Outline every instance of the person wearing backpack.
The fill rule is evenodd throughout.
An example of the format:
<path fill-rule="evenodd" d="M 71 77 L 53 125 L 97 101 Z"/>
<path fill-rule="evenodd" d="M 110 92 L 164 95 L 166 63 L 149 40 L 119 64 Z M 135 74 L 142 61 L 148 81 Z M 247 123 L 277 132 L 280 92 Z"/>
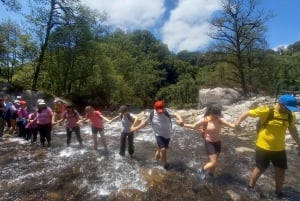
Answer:
<path fill-rule="evenodd" d="M 234 123 L 231 123 L 225 120 L 222 115 L 222 106 L 216 103 L 212 103 L 208 105 L 204 114 L 204 118 L 192 124 L 185 124 L 187 123 L 182 124 L 183 127 L 191 129 L 201 129 L 201 133 L 205 142 L 205 147 L 209 160 L 202 168 L 197 170 L 197 177 L 200 179 L 205 179 L 207 175 L 209 176 L 213 176 L 218 163 L 219 156 L 221 152 L 221 130 L 223 126 L 226 126 L 232 128 L 236 127 Z"/>
<path fill-rule="evenodd" d="M 300 141 L 296 126 L 295 124 L 296 120 L 294 112 L 299 111 L 300 109 L 297 105 L 297 100 L 294 96 L 287 94 L 280 96 L 280 97 L 273 107 L 274 113 L 273 118 L 268 121 L 259 131 L 256 142 L 256 148 L 255 153 L 256 163 L 251 175 L 248 186 L 249 190 L 253 190 L 259 178 L 269 166 L 270 162 L 272 162 L 274 168 L 275 190 L 276 196 L 280 199 L 283 195 L 283 186 L 284 182 L 285 170 L 288 168 L 287 163 L 287 157 L 285 149 L 285 140 L 286 130 L 290 130 L 289 131 L 292 137 L 298 146 L 299 156 L 300 154 Z M 248 117 L 259 117 L 263 123 L 268 118 L 270 110 L 268 106 L 261 106 L 254 109 L 251 109 L 241 114 L 236 123 L 237 127 L 244 120 Z M 289 123 L 289 117 L 290 113 L 292 116 L 292 118 Z"/>
<path fill-rule="evenodd" d="M 174 112 L 167 108 L 165 108 L 163 100 L 159 100 L 154 103 L 154 110 L 151 111 L 150 114 L 146 120 L 142 122 L 138 125 L 131 128 L 131 132 L 133 132 L 150 124 L 152 124 L 152 129 L 155 135 L 156 141 L 158 147 L 155 153 L 155 158 L 157 161 L 161 160 L 163 164 L 163 166 L 167 171 L 169 168 L 169 164 L 167 154 L 167 148 L 168 150 L 171 134 L 171 123 L 170 119 L 172 118 L 176 118 L 177 122 L 177 124 L 181 125 L 183 123 L 180 115 Z M 153 117 L 151 117 L 151 113 L 153 113 Z"/>
<path fill-rule="evenodd" d="M 120 114 L 112 119 L 111 119 L 109 123 L 117 119 L 120 119 L 122 126 L 121 134 L 120 139 L 120 148 L 119 155 L 121 156 L 125 156 L 126 142 L 126 138 L 128 141 L 128 152 L 130 156 L 132 156 L 134 152 L 134 133 L 130 131 L 130 128 L 134 125 L 135 125 L 137 121 L 137 116 L 136 118 L 133 114 L 129 113 L 128 107 L 126 105 L 122 105 L 121 107 L 120 105 L 119 112 Z"/>

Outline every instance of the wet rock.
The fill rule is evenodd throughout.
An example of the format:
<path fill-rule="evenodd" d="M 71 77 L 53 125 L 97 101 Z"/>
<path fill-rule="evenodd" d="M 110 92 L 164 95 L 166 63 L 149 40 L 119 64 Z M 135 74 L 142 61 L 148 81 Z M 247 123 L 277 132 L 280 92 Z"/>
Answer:
<path fill-rule="evenodd" d="M 235 192 L 232 190 L 227 190 L 226 192 L 230 197 L 232 200 L 233 201 L 241 201 L 242 200 L 240 195 Z"/>

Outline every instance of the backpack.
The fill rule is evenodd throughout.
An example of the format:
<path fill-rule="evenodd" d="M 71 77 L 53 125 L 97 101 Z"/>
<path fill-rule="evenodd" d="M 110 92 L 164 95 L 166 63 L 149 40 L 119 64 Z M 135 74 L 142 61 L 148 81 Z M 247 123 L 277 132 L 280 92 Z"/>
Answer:
<path fill-rule="evenodd" d="M 9 120 L 11 115 L 10 108 L 7 108 L 4 112 L 3 110 L 2 117 L 4 120 Z"/>
<path fill-rule="evenodd" d="M 206 137 L 206 131 L 208 123 L 208 119 L 204 117 L 204 122 L 205 122 L 204 126 L 200 128 L 200 133 L 202 136 L 204 140 Z"/>
<path fill-rule="evenodd" d="M 292 114 L 289 110 L 288 115 L 288 119 L 276 118 L 274 118 L 274 109 L 275 108 L 271 107 L 270 106 L 268 115 L 265 121 L 263 122 L 261 122 L 261 119 L 258 120 L 256 126 L 256 133 L 258 134 L 260 130 L 260 129 L 265 128 L 268 122 L 273 119 L 285 121 L 288 121 L 289 123 L 289 125 L 291 125 L 292 119 Z"/>
<path fill-rule="evenodd" d="M 163 112 L 165 116 L 167 116 L 169 118 L 171 126 L 172 128 L 172 124 L 171 117 L 167 110 L 163 110 L 165 111 Z M 154 110 L 151 110 L 150 115 L 150 122 L 152 123 L 153 118 L 154 114 Z"/>

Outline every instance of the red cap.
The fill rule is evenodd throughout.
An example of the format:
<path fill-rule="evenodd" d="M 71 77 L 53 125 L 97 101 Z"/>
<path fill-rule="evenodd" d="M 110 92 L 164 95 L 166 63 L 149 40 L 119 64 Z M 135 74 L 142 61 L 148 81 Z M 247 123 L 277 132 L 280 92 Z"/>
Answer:
<path fill-rule="evenodd" d="M 19 104 L 22 105 L 26 105 L 28 103 L 25 101 L 20 101 Z"/>
<path fill-rule="evenodd" d="M 161 113 L 164 112 L 164 105 L 163 101 L 156 101 L 154 105 L 154 107 L 157 113 Z"/>

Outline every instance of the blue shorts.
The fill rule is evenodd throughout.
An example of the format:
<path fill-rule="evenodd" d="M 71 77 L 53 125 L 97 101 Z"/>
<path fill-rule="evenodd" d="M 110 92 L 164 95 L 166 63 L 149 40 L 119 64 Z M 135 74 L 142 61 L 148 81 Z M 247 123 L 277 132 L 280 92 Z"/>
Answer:
<path fill-rule="evenodd" d="M 221 142 L 219 141 L 215 142 L 205 141 L 205 145 L 206 151 L 208 155 L 217 154 L 221 153 Z"/>
<path fill-rule="evenodd" d="M 255 155 L 256 159 L 256 165 L 259 169 L 263 170 L 267 169 L 271 161 L 273 165 L 275 167 L 277 167 L 283 169 L 287 169 L 287 159 L 286 152 L 285 150 L 279 151 L 271 151 L 262 149 L 258 147 L 256 147 L 256 151 Z"/>
<path fill-rule="evenodd" d="M 159 148 L 160 149 L 164 148 L 168 148 L 170 140 L 170 138 L 167 138 L 167 139 L 161 136 L 156 136 L 156 141 Z"/>

